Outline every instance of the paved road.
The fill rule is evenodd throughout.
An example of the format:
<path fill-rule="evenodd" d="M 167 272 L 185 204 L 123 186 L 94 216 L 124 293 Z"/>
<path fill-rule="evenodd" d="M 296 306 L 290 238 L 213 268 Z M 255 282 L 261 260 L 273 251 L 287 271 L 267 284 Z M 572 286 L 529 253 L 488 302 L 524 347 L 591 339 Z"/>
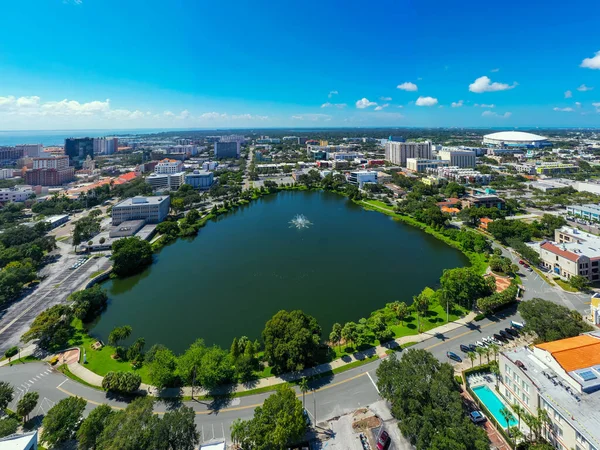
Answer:
<path fill-rule="evenodd" d="M 111 263 L 108 258 L 102 257 L 95 259 L 91 258 L 83 265 L 77 269 L 72 270 L 68 268 L 77 260 L 78 256 L 68 253 L 69 246 L 58 241 L 57 245 L 61 248 L 60 257 L 57 262 L 53 263 L 48 277 L 34 290 L 23 298 L 10 304 L 4 309 L 0 311 L 0 353 L 13 346 L 20 345 L 20 338 L 28 330 L 30 325 L 37 315 L 46 309 L 65 300 L 74 291 L 89 281 L 91 274 L 99 270 L 107 270 Z"/>
<path fill-rule="evenodd" d="M 331 377 L 319 379 L 310 387 L 317 391 L 306 394 L 306 407 L 313 421 L 320 422 L 349 413 L 359 407 L 372 404 L 380 400 L 376 386 L 377 379 L 376 370 L 380 363 L 380 360 Z M 124 408 L 128 404 L 118 397 L 108 395 L 104 392 L 76 383 L 43 363 L 29 363 L 0 368 L 0 378 L 12 384 L 22 391 L 31 390 L 38 391 L 45 408 L 70 395 L 79 395 L 88 401 L 88 412 L 98 404 L 107 403 L 116 408 Z M 203 436 L 205 440 L 224 437 L 229 439 L 229 427 L 236 418 L 247 419 L 252 417 L 254 408 L 262 403 L 271 393 L 257 395 L 216 402 L 184 402 L 196 410 L 196 422 L 200 430 L 204 430 Z M 459 343 L 472 343 L 505 327 L 513 320 L 518 317 L 510 312 L 504 316 L 467 325 L 442 335 L 433 334 L 432 338 L 414 347 L 428 349 L 442 361 L 447 361 L 446 352 L 450 350 L 459 353 Z M 159 401 L 156 406 L 156 412 L 161 413 L 180 405 L 180 403 Z"/>

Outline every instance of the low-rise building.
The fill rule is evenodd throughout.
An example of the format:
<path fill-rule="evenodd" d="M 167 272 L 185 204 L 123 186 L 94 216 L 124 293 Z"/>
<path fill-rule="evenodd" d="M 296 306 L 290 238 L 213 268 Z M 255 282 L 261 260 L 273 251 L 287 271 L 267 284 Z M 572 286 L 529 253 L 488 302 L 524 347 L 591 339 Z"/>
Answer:
<path fill-rule="evenodd" d="M 461 199 L 461 203 L 463 208 L 479 207 L 492 208 L 503 209 L 505 204 L 504 200 L 496 195 L 478 194 L 470 194 L 472 195 L 467 195 Z"/>
<path fill-rule="evenodd" d="M 476 164 L 476 156 L 475 151 L 468 150 L 456 148 L 445 147 L 437 153 L 440 160 L 447 161 L 449 166 L 453 166 L 461 168 L 474 168 Z"/>
<path fill-rule="evenodd" d="M 0 189 L 0 203 L 13 202 L 23 202 L 30 198 L 34 192 L 30 186 L 24 186 L 22 187 L 6 188 Z"/>
<path fill-rule="evenodd" d="M 164 174 L 160 174 L 154 173 L 150 175 L 146 178 L 146 182 L 152 186 L 153 190 L 167 190 L 174 191 L 179 189 L 185 182 L 185 172 L 177 172 L 179 173 Z"/>
<path fill-rule="evenodd" d="M 552 176 L 560 174 L 571 173 L 577 172 L 579 169 L 579 167 L 573 164 L 560 163 L 556 162 L 549 162 L 541 164 L 535 166 L 535 170 L 537 174 L 542 175 L 547 175 Z"/>
<path fill-rule="evenodd" d="M 586 204 L 582 205 L 571 205 L 566 208 L 568 214 L 572 216 L 576 216 L 584 218 L 589 220 L 596 221 L 600 221 L 600 206 L 595 204 Z"/>
<path fill-rule="evenodd" d="M 448 161 L 432 159 L 406 158 L 406 168 L 414 172 L 425 172 L 429 169 L 436 169 L 440 167 L 446 167 L 450 164 Z"/>
<path fill-rule="evenodd" d="M 501 352 L 499 357 L 500 381 L 499 392 L 508 405 L 517 404 L 528 413 L 538 417 L 540 409 L 546 411 L 549 423 L 542 422 L 542 436 L 558 449 L 600 450 L 600 335 L 596 332 L 565 339 Z"/>
<path fill-rule="evenodd" d="M 484 174 L 472 169 L 453 167 L 449 166 L 447 167 L 439 167 L 436 169 L 429 169 L 428 172 L 434 174 L 439 178 L 443 178 L 451 181 L 455 181 L 461 183 L 474 183 L 483 185 L 491 183 L 491 174 Z"/>
<path fill-rule="evenodd" d="M 212 172 L 196 170 L 192 172 L 185 175 L 185 184 L 192 186 L 195 189 L 200 189 L 202 190 L 209 189 L 212 185 L 214 181 L 214 176 Z"/>
<path fill-rule="evenodd" d="M 37 431 L 34 431 L 21 434 L 13 434 L 0 438 L 0 450 L 38 450 L 38 436 Z"/>
<path fill-rule="evenodd" d="M 144 220 L 148 223 L 155 224 L 162 222 L 169 213 L 170 201 L 170 196 L 159 196 L 143 197 L 139 196 L 124 200 L 112 207 L 112 225 L 115 226 L 127 221 L 136 220 Z"/>
<path fill-rule="evenodd" d="M 355 185 L 358 185 L 361 190 L 365 183 L 377 183 L 377 172 L 364 170 L 362 171 L 353 171 L 348 174 L 347 179 L 348 182 Z"/>
<path fill-rule="evenodd" d="M 160 174 L 173 174 L 181 172 L 183 169 L 183 162 L 179 160 L 171 159 L 163 159 L 157 163 L 154 169 L 155 173 Z"/>

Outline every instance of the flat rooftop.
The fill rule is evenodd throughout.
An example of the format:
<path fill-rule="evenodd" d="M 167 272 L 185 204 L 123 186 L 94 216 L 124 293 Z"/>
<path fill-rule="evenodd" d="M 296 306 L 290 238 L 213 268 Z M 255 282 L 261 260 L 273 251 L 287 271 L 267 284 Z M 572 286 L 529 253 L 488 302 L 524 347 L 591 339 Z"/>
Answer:
<path fill-rule="evenodd" d="M 523 363 L 524 367 L 523 373 L 534 382 L 544 400 L 551 404 L 561 415 L 563 420 L 569 423 L 583 434 L 587 440 L 593 444 L 595 448 L 600 448 L 600 391 L 589 393 L 579 393 L 575 395 L 569 392 L 566 387 L 566 382 L 559 383 L 561 377 L 535 356 L 533 352 L 526 347 L 522 347 L 517 349 L 503 352 L 504 356 L 514 363 L 518 360 Z"/>
<path fill-rule="evenodd" d="M 137 197 L 128 198 L 122 201 L 115 205 L 113 209 L 117 207 L 133 206 L 146 205 L 156 205 L 161 203 L 170 197 L 167 194 L 162 196 Z"/>

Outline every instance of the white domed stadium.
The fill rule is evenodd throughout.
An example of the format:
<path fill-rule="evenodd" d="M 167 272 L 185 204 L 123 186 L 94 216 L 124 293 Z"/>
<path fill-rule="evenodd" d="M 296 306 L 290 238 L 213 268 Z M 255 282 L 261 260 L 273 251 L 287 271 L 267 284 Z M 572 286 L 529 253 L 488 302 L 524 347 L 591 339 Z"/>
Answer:
<path fill-rule="evenodd" d="M 483 139 L 483 144 L 492 147 L 504 148 L 508 147 L 519 148 L 537 148 L 551 146 L 551 143 L 549 142 L 547 137 L 536 135 L 531 133 L 516 131 L 504 131 L 485 135 Z"/>

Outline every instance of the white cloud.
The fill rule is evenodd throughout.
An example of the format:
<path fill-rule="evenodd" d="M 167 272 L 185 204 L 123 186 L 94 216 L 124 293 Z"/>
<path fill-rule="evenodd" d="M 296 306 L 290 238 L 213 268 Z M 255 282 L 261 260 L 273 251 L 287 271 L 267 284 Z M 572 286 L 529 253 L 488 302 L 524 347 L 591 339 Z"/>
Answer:
<path fill-rule="evenodd" d="M 379 98 L 382 101 L 387 102 L 392 101 L 392 98 L 391 97 L 387 97 L 383 96 Z"/>
<path fill-rule="evenodd" d="M 30 96 L 28 97 L 21 97 L 16 101 L 16 105 L 19 107 L 24 108 L 29 108 L 36 107 L 39 105 L 40 97 L 38 96 Z"/>
<path fill-rule="evenodd" d="M 581 103 L 579 102 L 575 102 L 576 107 L 580 108 L 581 107 Z"/>
<path fill-rule="evenodd" d="M 342 109 L 346 107 L 348 105 L 344 103 L 335 104 L 335 103 L 326 102 L 321 105 L 321 108 L 324 108 L 335 107 L 339 109 Z"/>
<path fill-rule="evenodd" d="M 375 108 L 375 111 L 380 111 L 389 106 L 389 104 L 385 103 L 387 104 L 380 105 Z"/>
<path fill-rule="evenodd" d="M 496 105 L 494 104 L 481 104 L 475 103 L 474 106 L 477 107 L 486 108 L 490 108 L 492 109 L 496 107 Z"/>
<path fill-rule="evenodd" d="M 328 98 L 332 98 L 334 95 L 338 95 L 339 94 L 337 90 L 332 90 L 334 91 L 330 91 L 328 95 Z"/>
<path fill-rule="evenodd" d="M 455 108 L 458 107 L 462 107 L 464 105 L 464 101 L 462 100 L 457 101 L 459 102 L 453 102 L 451 103 L 451 107 Z"/>
<path fill-rule="evenodd" d="M 495 68 L 493 69 L 489 72 L 495 73 L 500 71 L 500 70 L 499 68 Z"/>
<path fill-rule="evenodd" d="M 469 91 L 476 93 L 492 92 L 508 90 L 515 87 L 519 84 L 515 82 L 511 85 L 505 83 L 491 82 L 490 78 L 486 76 L 483 76 L 476 79 L 473 83 L 469 85 Z"/>
<path fill-rule="evenodd" d="M 293 114 L 292 119 L 297 120 L 318 121 L 327 121 L 331 120 L 331 116 L 326 114 L 302 114 L 300 115 L 294 115 Z"/>
<path fill-rule="evenodd" d="M 574 110 L 573 108 L 569 107 L 559 108 L 561 107 L 554 107 L 553 110 L 559 112 L 573 112 Z"/>
<path fill-rule="evenodd" d="M 585 58 L 582 62 L 580 66 L 580 67 L 584 68 L 595 69 L 600 69 L 600 51 L 596 52 L 594 57 L 590 58 Z"/>
<path fill-rule="evenodd" d="M 503 114 L 499 114 L 495 112 L 487 110 L 482 113 L 483 118 L 484 117 L 491 117 L 504 118 L 508 118 L 513 114 L 510 112 L 506 112 Z"/>
<path fill-rule="evenodd" d="M 227 115 L 223 113 L 213 112 L 208 112 L 201 114 L 198 119 L 205 120 L 223 119 L 227 117 Z"/>
<path fill-rule="evenodd" d="M 413 92 L 418 90 L 418 89 L 417 85 L 411 82 L 405 82 L 401 84 L 396 87 L 401 90 Z"/>
<path fill-rule="evenodd" d="M 581 84 L 577 89 L 578 91 L 583 92 L 589 91 L 594 89 L 593 87 L 589 87 L 584 84 Z"/>
<path fill-rule="evenodd" d="M 570 90 L 566 90 L 564 94 L 564 98 L 572 98 L 572 91 Z"/>
<path fill-rule="evenodd" d="M 231 118 L 233 120 L 256 120 L 261 121 L 268 120 L 270 116 L 254 115 L 250 114 L 246 114 L 236 115 L 232 115 Z"/>
<path fill-rule="evenodd" d="M 101 113 L 107 113 L 110 109 L 110 102 L 108 98 L 105 102 L 99 101 L 93 101 L 86 103 L 81 103 L 77 101 L 64 99 L 64 100 L 57 102 L 48 102 L 41 105 L 42 114 L 47 115 L 93 115 Z"/>
<path fill-rule="evenodd" d="M 167 110 L 168 111 L 164 111 L 163 115 L 167 117 L 173 117 L 176 115 L 172 112 Z"/>
<path fill-rule="evenodd" d="M 142 118 L 146 115 L 141 111 L 137 110 L 133 111 L 126 109 L 117 109 L 107 112 L 106 117 L 113 119 L 126 120 L 133 120 Z"/>
<path fill-rule="evenodd" d="M 420 96 L 417 100 L 415 104 L 418 106 L 433 106 L 437 104 L 438 103 L 438 99 L 437 98 Z"/>
<path fill-rule="evenodd" d="M 7 97 L 0 97 L 0 110 L 6 110 L 12 108 L 15 104 L 17 99 L 13 96 L 9 96 Z"/>
<path fill-rule="evenodd" d="M 357 101 L 356 104 L 356 108 L 360 109 L 364 109 L 373 106 L 377 106 L 377 104 L 378 103 L 369 101 L 367 98 L 361 98 L 363 99 Z"/>
<path fill-rule="evenodd" d="M 597 103 L 592 103 L 592 107 L 593 105 L 596 109 L 596 112 L 600 113 L 600 102 L 595 102 Z"/>

